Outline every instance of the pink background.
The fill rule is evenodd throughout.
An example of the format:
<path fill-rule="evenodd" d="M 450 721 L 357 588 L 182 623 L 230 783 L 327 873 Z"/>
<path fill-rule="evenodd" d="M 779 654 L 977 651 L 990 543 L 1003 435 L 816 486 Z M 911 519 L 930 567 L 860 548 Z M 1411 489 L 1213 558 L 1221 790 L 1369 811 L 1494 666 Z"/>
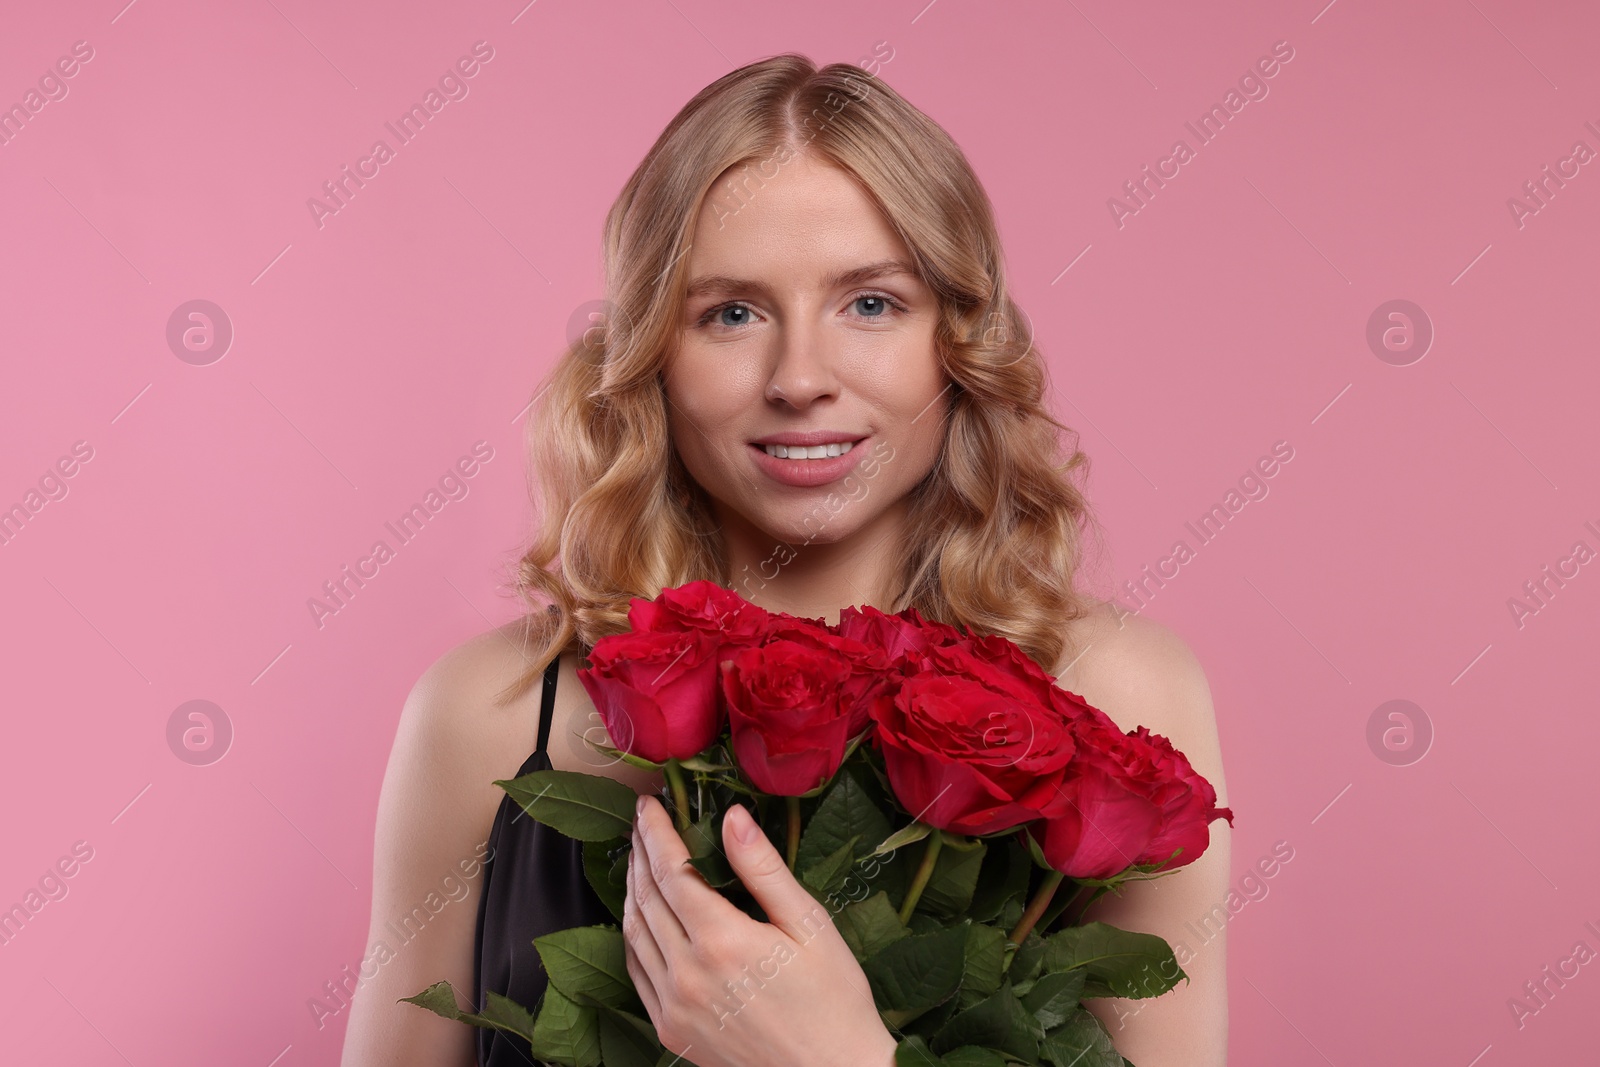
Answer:
<path fill-rule="evenodd" d="M 1591 1056 L 1600 965 L 1585 966 L 1519 1029 L 1506 1002 L 1600 927 L 1593 670 L 1600 564 L 1587 564 L 1519 628 L 1507 602 L 1581 540 L 1600 550 L 1593 317 L 1600 164 L 1588 164 L 1519 228 L 1506 201 L 1600 127 L 1599 15 L 1575 2 L 1112 4 L 816 4 L 479 2 L 461 5 L 109 2 L 21 6 L 0 38 L 0 104 L 18 101 L 77 40 L 95 54 L 0 152 L 0 507 L 19 502 L 78 440 L 94 455 L 0 552 L 6 690 L 0 907 L 16 903 L 80 840 L 94 856 L 0 953 L 0 1030 L 8 1063 L 335 1065 L 347 1012 L 318 1029 L 307 1001 L 365 953 L 375 803 L 401 703 L 419 673 L 449 646 L 514 615 L 499 570 L 528 528 L 519 415 L 582 304 L 597 297 L 603 212 L 661 128 L 693 93 L 735 66 L 788 49 L 850 63 L 892 48 L 879 73 L 962 144 L 996 203 L 1014 289 L 1054 370 L 1057 411 L 1095 458 L 1091 489 L 1115 549 L 1108 586 L 1151 566 L 1279 440 L 1294 456 L 1145 608 L 1191 643 L 1211 679 L 1233 808 L 1235 883 L 1281 839 L 1296 855 L 1228 925 L 1234 1063 L 1526 1065 Z M 375 140 L 479 39 L 495 51 L 457 99 L 319 229 L 305 203 Z M 423 532 L 319 629 L 306 604 L 482 439 L 494 455 Z M 1281 39 L 1295 52 L 1229 125 L 1119 229 L 1106 203 L 1195 120 Z M 1379 360 L 1365 339 L 1369 315 L 1393 298 L 1420 304 L 1436 331 L 1430 351 L 1405 367 Z M 194 298 L 219 304 L 236 332 L 226 356 L 203 367 L 180 360 L 165 340 L 168 317 Z M 176 707 L 197 698 L 220 705 L 235 731 L 225 759 L 201 767 L 177 759 L 165 732 Z M 1425 758 L 1384 762 L 1366 739 L 1373 710 L 1393 698 L 1415 702 L 1435 732 Z"/>

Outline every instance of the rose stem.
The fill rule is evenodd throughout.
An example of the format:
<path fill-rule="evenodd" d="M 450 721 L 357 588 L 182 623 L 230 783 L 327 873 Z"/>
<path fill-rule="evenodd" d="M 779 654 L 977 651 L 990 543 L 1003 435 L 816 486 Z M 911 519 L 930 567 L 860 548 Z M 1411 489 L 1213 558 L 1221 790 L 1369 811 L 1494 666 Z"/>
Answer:
<path fill-rule="evenodd" d="M 674 802 L 675 814 L 675 821 L 680 832 L 688 829 L 690 823 L 687 791 L 679 761 L 670 757 L 664 765 L 665 776 L 670 787 Z"/>
<path fill-rule="evenodd" d="M 921 863 L 915 874 L 912 884 L 899 911 L 899 918 L 902 924 L 908 924 L 916 904 L 932 874 L 938 853 L 942 844 L 942 831 L 934 828 L 928 837 Z"/>
<path fill-rule="evenodd" d="M 1071 894 L 1064 898 L 1055 900 L 1035 926 L 1042 931 L 1049 929 L 1058 919 L 1063 918 L 1068 911 L 1077 903 L 1083 892 L 1088 886 L 1084 884 L 1077 884 Z"/>
<path fill-rule="evenodd" d="M 786 796 L 787 820 L 786 863 L 790 871 L 794 870 L 801 833 L 801 823 L 800 800 L 798 796 Z"/>
<path fill-rule="evenodd" d="M 1010 941 L 1020 946 L 1048 906 L 1057 889 L 1065 877 L 1063 871 L 1051 870 L 1045 878 L 1029 903 L 1018 923 L 1009 936 Z"/>
<path fill-rule="evenodd" d="M 1087 900 L 1077 910 L 1073 925 L 1080 925 L 1083 917 L 1094 903 L 1103 895 L 1112 890 L 1111 886 L 1104 885 L 1096 887 Z"/>

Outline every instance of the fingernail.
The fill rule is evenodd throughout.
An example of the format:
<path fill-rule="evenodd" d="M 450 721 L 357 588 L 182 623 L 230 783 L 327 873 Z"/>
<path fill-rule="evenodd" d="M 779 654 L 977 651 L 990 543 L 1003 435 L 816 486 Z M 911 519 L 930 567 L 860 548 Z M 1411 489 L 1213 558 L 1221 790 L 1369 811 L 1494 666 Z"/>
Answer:
<path fill-rule="evenodd" d="M 646 800 L 646 796 L 642 794 L 637 797 L 636 804 L 636 815 L 642 815 L 645 809 Z"/>
<path fill-rule="evenodd" d="M 735 817 L 734 834 L 742 844 L 750 844 L 755 842 L 760 831 L 758 826 L 748 812 L 742 805 L 735 805 L 740 814 Z"/>

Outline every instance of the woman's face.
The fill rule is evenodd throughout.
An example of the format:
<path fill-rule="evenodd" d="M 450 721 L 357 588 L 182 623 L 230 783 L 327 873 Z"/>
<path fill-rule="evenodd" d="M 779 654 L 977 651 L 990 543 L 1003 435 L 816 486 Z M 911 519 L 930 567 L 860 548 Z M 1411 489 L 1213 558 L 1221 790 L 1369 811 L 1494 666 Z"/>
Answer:
<path fill-rule="evenodd" d="M 740 199 L 714 193 L 701 212 L 688 256 L 690 284 L 677 345 L 664 370 L 671 438 L 689 473 L 713 500 L 724 529 L 745 521 L 763 534 L 791 545 L 841 541 L 879 520 L 893 521 L 904 495 L 931 470 L 943 446 L 947 382 L 934 353 L 937 300 L 913 270 L 909 251 L 854 180 L 831 164 L 798 155 L 789 157 L 770 181 L 749 180 Z M 837 458 L 799 458 L 802 444 L 830 444 Z M 770 456 L 761 442 L 788 442 L 791 459 Z"/>

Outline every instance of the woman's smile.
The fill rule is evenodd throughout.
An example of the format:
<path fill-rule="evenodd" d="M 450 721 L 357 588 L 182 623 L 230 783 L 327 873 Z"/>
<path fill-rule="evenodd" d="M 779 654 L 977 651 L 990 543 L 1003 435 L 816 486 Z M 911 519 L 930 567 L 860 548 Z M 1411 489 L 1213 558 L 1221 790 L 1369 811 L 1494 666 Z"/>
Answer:
<path fill-rule="evenodd" d="M 785 485 L 809 488 L 825 485 L 844 477 L 858 465 L 864 453 L 857 447 L 868 439 L 864 437 L 817 445 L 751 444 L 750 449 L 757 465 L 766 475 Z"/>

